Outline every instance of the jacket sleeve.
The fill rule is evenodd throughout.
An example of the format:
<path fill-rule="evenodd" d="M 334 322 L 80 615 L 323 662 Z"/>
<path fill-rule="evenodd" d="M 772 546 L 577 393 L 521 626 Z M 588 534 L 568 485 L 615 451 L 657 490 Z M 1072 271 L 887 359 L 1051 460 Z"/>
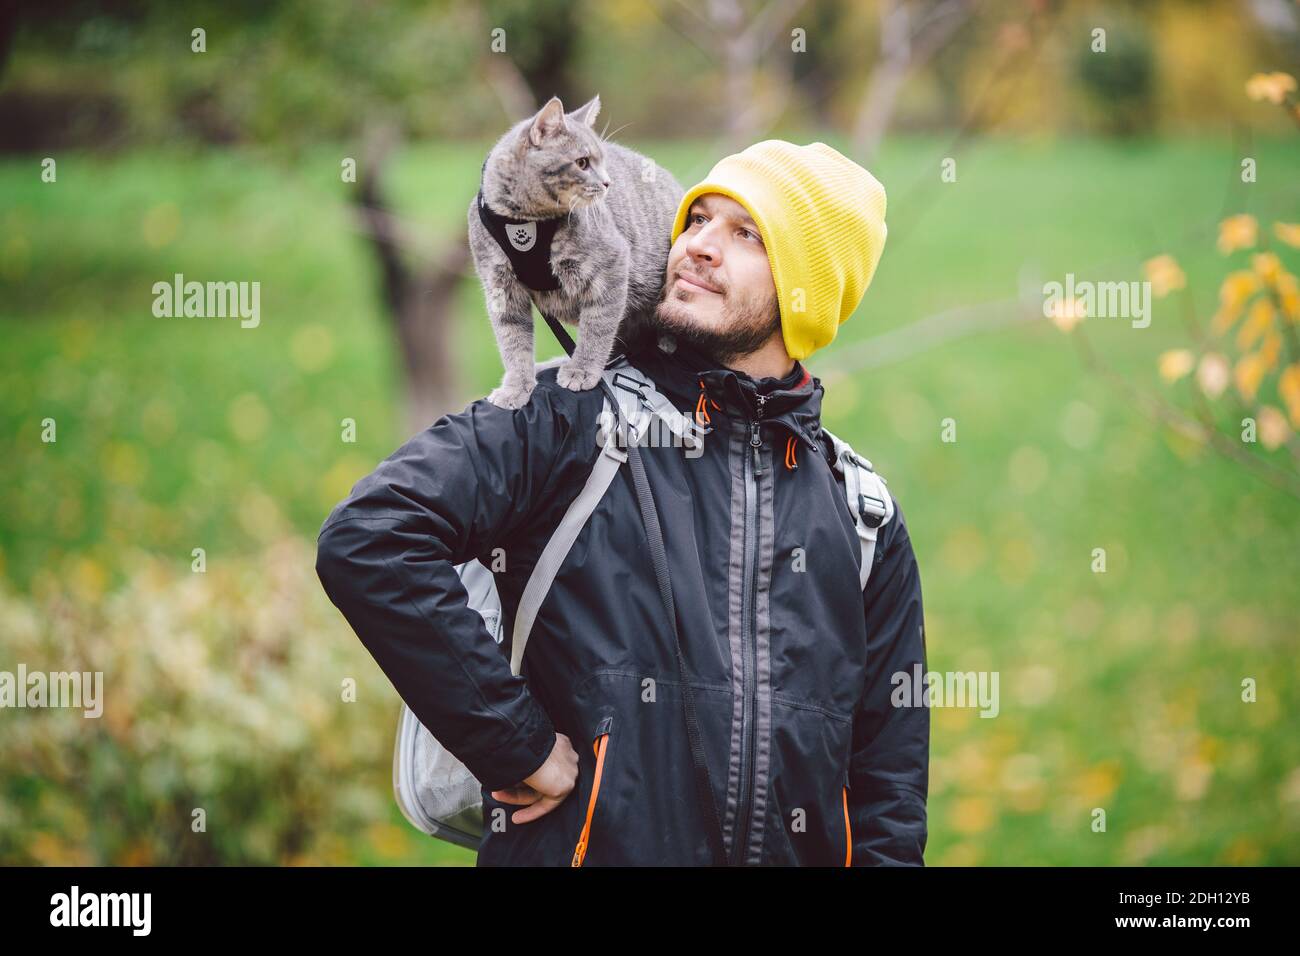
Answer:
<path fill-rule="evenodd" d="M 853 865 L 924 865 L 923 854 L 926 845 L 930 715 L 928 706 L 894 706 L 892 701 L 902 673 L 911 683 L 915 666 L 927 670 L 921 588 L 918 567 L 904 519 L 895 498 L 895 515 L 879 536 L 875 563 L 863 595 L 868 646 L 868 675 L 861 702 L 854 716 L 852 753 L 847 803 L 853 840 L 852 857 Z"/>
<path fill-rule="evenodd" d="M 502 547 L 508 549 L 512 533 L 524 525 L 580 427 L 571 392 L 540 381 L 527 405 L 511 412 L 481 399 L 414 436 L 353 487 L 350 496 L 333 509 L 319 534 L 316 569 L 325 590 L 415 715 L 489 790 L 514 786 L 535 772 L 548 756 L 556 739 L 553 724 L 493 639 L 478 612 L 467 605 L 467 594 L 453 566 Z"/>

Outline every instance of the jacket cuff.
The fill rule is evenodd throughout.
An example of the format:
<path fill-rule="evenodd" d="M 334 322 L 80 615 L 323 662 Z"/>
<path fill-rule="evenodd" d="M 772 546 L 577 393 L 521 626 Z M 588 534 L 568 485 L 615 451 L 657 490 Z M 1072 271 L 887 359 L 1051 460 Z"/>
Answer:
<path fill-rule="evenodd" d="M 465 764 L 485 789 L 492 791 L 514 787 L 537 771 L 545 762 L 554 747 L 556 734 L 553 725 L 543 709 L 534 702 L 527 719 L 504 744 L 494 751 Z"/>

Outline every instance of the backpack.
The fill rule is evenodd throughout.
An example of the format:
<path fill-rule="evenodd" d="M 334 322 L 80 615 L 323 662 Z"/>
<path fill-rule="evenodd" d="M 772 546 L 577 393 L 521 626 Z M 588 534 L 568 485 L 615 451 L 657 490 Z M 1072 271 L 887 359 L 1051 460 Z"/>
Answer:
<path fill-rule="evenodd" d="M 531 627 L 555 577 L 576 538 L 628 457 L 626 442 L 642 442 L 653 427 L 666 428 L 689 454 L 700 437 L 694 421 L 681 413 L 655 387 L 652 381 L 622 358 L 611 363 L 603 374 L 604 405 L 601 415 L 602 450 L 582 490 L 571 503 L 540 556 L 523 591 L 513 624 L 511 669 L 519 675 Z M 459 760 L 441 745 L 404 703 L 398 725 L 393 765 L 393 782 L 396 801 L 407 821 L 426 834 L 470 849 L 477 849 L 483 832 L 481 784 Z M 882 477 L 846 443 L 823 429 L 833 448 L 836 474 L 842 477 L 847 502 L 855 521 L 861 548 L 860 585 L 865 588 L 874 560 L 878 530 L 893 518 L 893 504 Z M 479 612 L 489 633 L 498 644 L 502 643 L 502 608 L 492 572 L 475 559 L 455 567 L 468 594 L 468 605 Z"/>

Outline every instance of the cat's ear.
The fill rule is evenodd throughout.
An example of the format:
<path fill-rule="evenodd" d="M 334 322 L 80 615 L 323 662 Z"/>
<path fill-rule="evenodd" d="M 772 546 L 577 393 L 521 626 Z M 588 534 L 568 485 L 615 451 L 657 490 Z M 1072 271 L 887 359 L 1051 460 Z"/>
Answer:
<path fill-rule="evenodd" d="M 539 111 L 534 118 L 529 131 L 529 140 L 533 146 L 540 146 L 544 138 L 548 136 L 566 129 L 564 110 L 562 102 L 559 98 L 553 96 Z"/>
<path fill-rule="evenodd" d="M 569 117 L 578 122 L 583 123 L 589 127 L 592 127 L 599 113 L 601 105 L 599 93 L 587 103 L 570 113 Z"/>

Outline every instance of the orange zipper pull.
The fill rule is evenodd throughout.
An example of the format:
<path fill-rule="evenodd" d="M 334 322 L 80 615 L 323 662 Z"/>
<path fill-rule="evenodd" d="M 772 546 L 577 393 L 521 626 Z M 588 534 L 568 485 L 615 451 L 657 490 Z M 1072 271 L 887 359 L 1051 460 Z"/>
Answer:
<path fill-rule="evenodd" d="M 601 722 L 599 735 L 593 743 L 593 750 L 596 756 L 596 763 L 591 792 L 584 822 L 571 862 L 571 867 L 582 867 L 588 847 L 591 825 L 601 783 L 612 721 L 612 717 L 607 717 Z"/>
<path fill-rule="evenodd" d="M 846 852 L 844 866 L 851 867 L 852 863 L 852 839 L 847 794 L 847 785 L 843 789 L 843 800 L 846 841 Z"/>

